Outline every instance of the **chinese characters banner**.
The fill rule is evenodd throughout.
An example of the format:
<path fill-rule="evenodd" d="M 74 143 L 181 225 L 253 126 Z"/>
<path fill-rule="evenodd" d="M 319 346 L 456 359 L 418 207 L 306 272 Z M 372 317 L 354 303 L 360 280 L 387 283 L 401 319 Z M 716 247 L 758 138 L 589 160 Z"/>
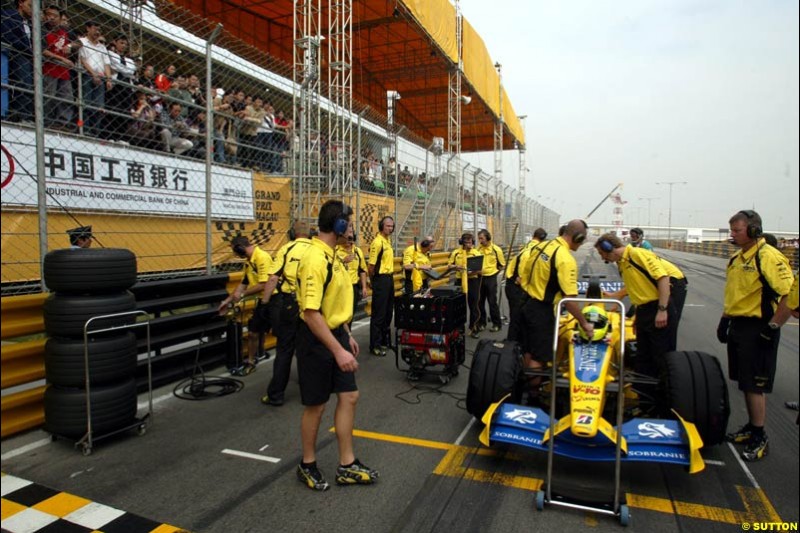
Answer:
<path fill-rule="evenodd" d="M 206 182 L 204 161 L 183 159 L 167 154 L 140 151 L 121 145 L 103 143 L 54 134 L 45 134 L 44 164 L 49 206 L 62 206 L 67 208 L 190 216 L 206 216 Z M 3 133 L 3 204 L 37 206 L 37 182 L 35 178 L 35 140 L 34 131 L 6 126 Z M 254 220 L 253 182 L 251 172 L 214 165 L 212 169 L 211 213 L 214 218 Z"/>

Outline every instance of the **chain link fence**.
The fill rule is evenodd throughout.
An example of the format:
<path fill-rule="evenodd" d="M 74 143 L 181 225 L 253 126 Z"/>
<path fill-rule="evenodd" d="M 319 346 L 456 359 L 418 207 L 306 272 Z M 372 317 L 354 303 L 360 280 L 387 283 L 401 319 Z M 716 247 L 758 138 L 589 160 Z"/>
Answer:
<path fill-rule="evenodd" d="M 282 243 L 299 199 L 293 198 L 292 183 L 299 151 L 293 104 L 292 67 L 239 40 L 220 27 L 167 1 L 56 0 L 39 4 L 24 1 L 2 4 L 2 295 L 41 291 L 41 259 L 48 250 L 71 245 L 67 230 L 90 225 L 96 246 L 129 248 L 136 253 L 142 278 L 183 275 L 237 268 L 227 241 L 241 233 L 273 253 Z M 488 175 L 442 153 L 441 142 L 421 139 L 406 129 L 392 130 L 386 116 L 371 108 L 354 108 L 353 146 L 343 151 L 319 138 L 319 170 L 331 180 L 318 185 L 329 193 L 334 190 L 332 161 L 340 168 L 349 164 L 353 179 L 351 203 L 379 205 L 365 226 L 382 212 L 395 213 L 405 221 L 414 221 L 412 213 L 421 208 L 424 215 L 407 229 L 406 234 L 436 233 L 442 248 L 452 247 L 460 232 L 478 225 L 510 239 L 510 224 L 519 224 L 518 235 L 529 233 L 538 225 L 554 232 L 558 223 L 557 215 Z M 321 132 L 328 132 L 328 121 L 337 119 L 322 112 Z"/>

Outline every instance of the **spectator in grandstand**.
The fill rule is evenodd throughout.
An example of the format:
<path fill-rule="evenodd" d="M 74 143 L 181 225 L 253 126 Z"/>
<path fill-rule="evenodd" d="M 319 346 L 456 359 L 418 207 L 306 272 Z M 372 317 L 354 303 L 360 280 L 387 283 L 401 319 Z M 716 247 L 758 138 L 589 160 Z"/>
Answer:
<path fill-rule="evenodd" d="M 9 88 L 3 87 L 3 93 L 10 89 L 8 120 L 30 123 L 33 119 L 33 76 L 32 37 L 31 17 L 32 13 L 31 0 L 16 0 L 16 10 L 2 10 L 2 28 L 3 52 L 8 58 L 8 80 Z"/>
<path fill-rule="evenodd" d="M 630 230 L 630 244 L 635 247 L 640 247 L 644 249 L 652 251 L 653 247 L 649 241 L 645 240 L 643 230 L 637 227 Z"/>
<path fill-rule="evenodd" d="M 264 116 L 257 129 L 256 139 L 256 143 L 258 151 L 257 166 L 263 170 L 269 172 L 276 172 L 276 167 L 273 156 L 272 141 L 272 136 L 274 132 L 274 116 L 273 109 L 269 102 L 264 102 Z"/>
<path fill-rule="evenodd" d="M 173 152 L 178 156 L 193 148 L 193 143 L 185 137 L 190 134 L 188 123 L 181 117 L 182 105 L 176 101 L 169 104 L 169 112 L 162 112 L 161 117 L 161 127 L 160 134 L 165 152 Z"/>
<path fill-rule="evenodd" d="M 108 111 L 105 116 L 105 134 L 107 138 L 128 141 L 125 137 L 129 124 L 128 112 L 130 104 L 134 97 L 134 91 L 133 87 L 136 79 L 137 66 L 134 60 L 126 55 L 128 47 L 128 38 L 120 33 L 109 48 L 109 56 L 111 72 L 113 83 L 106 95 L 106 107 Z"/>
<path fill-rule="evenodd" d="M 106 47 L 101 41 L 101 32 L 99 24 L 94 21 L 89 21 L 85 24 L 86 36 L 81 38 L 82 46 L 79 57 L 85 72 L 82 79 L 83 101 L 84 110 L 83 114 L 84 128 L 83 133 L 89 135 L 100 136 L 101 121 L 105 104 L 106 91 L 111 88 L 111 77 L 110 58 Z"/>
<path fill-rule="evenodd" d="M 263 98 L 257 97 L 253 100 L 253 104 L 246 107 L 242 124 L 240 128 L 240 139 L 241 161 L 246 167 L 255 169 L 260 167 L 261 151 L 258 146 L 258 130 L 263 122 L 266 112 L 263 106 Z"/>
<path fill-rule="evenodd" d="M 167 94 L 171 102 L 179 102 L 181 105 L 181 117 L 184 119 L 188 118 L 189 114 L 189 109 L 192 104 L 192 97 L 186 87 L 187 85 L 186 77 L 178 75 L 172 82 Z"/>
<path fill-rule="evenodd" d="M 205 160 L 206 134 L 206 114 L 204 111 L 200 111 L 191 118 L 187 118 L 186 121 L 189 129 L 187 135 L 194 145 L 192 149 L 187 154 L 188 156 Z"/>
<path fill-rule="evenodd" d="M 72 126 L 74 98 L 70 70 L 75 67 L 73 61 L 69 58 L 72 46 L 70 41 L 68 32 L 61 25 L 61 11 L 59 7 L 54 5 L 50 5 L 45 8 L 45 28 L 46 32 L 42 46 L 43 63 L 42 67 L 43 81 L 45 120 L 46 125 L 62 129 L 66 129 Z"/>
<path fill-rule="evenodd" d="M 205 92 L 201 87 L 198 75 L 192 74 L 187 78 L 186 87 L 186 91 L 190 94 L 192 106 L 189 112 L 189 118 L 194 119 L 198 113 L 205 110 L 206 104 L 206 97 Z"/>
<path fill-rule="evenodd" d="M 158 149 L 158 141 L 156 138 L 156 124 L 158 116 L 154 108 L 149 104 L 148 95 L 143 92 L 137 92 L 135 101 L 129 112 L 131 117 L 129 123 L 126 137 L 132 145 L 144 148 L 153 149 Z"/>
<path fill-rule="evenodd" d="M 92 225 L 82 226 L 65 231 L 69 237 L 71 249 L 83 249 L 90 248 L 92 243 Z"/>

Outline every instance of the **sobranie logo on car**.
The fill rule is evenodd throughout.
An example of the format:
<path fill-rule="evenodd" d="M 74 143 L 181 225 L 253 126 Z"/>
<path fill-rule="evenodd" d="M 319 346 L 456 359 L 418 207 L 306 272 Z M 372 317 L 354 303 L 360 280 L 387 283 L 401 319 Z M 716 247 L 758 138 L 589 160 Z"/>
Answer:
<path fill-rule="evenodd" d="M 674 430 L 669 428 L 665 425 L 652 422 L 644 422 L 638 425 L 639 434 L 644 437 L 648 437 L 652 439 L 663 438 L 670 438 L 677 432 Z"/>

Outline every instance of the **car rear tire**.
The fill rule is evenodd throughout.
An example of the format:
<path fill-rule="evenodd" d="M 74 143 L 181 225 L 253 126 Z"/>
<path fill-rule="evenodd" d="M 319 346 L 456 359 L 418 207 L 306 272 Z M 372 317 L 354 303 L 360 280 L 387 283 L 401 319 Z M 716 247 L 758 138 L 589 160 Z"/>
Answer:
<path fill-rule="evenodd" d="M 43 264 L 43 273 L 46 286 L 52 291 L 75 294 L 88 293 L 103 293 L 124 291 L 134 285 L 137 279 L 137 264 L 135 254 L 128 249 L 102 248 L 72 249 L 67 248 L 52 251 L 46 254 Z"/>
<path fill-rule="evenodd" d="M 137 357 L 137 340 L 134 333 L 128 332 L 111 337 L 90 338 L 88 345 L 90 384 L 94 386 L 135 377 Z M 45 346 L 45 377 L 49 383 L 63 387 L 85 387 L 85 359 L 83 339 L 49 338 Z"/>
<path fill-rule="evenodd" d="M 717 445 L 724 442 L 730 409 L 726 379 L 717 358 L 706 353 L 694 351 L 683 351 L 665 353 L 665 377 L 664 381 L 667 405 L 686 420 L 695 424 L 705 446 Z"/>
<path fill-rule="evenodd" d="M 518 384 L 522 369 L 522 358 L 519 344 L 513 341 L 497 341 L 485 339 L 479 342 L 474 353 L 470 374 L 466 400 L 467 411 L 480 421 L 484 414 L 491 404 L 498 401 L 510 393 L 512 401 L 519 401 L 521 396 Z"/>
<path fill-rule="evenodd" d="M 114 385 L 91 387 L 92 432 L 95 437 L 121 429 L 135 421 L 137 405 L 136 382 L 134 378 Z M 86 393 L 85 389 L 65 388 L 51 385 L 45 390 L 44 397 L 45 423 L 43 428 L 52 434 L 69 438 L 79 438 L 87 432 L 86 402 Z"/>

